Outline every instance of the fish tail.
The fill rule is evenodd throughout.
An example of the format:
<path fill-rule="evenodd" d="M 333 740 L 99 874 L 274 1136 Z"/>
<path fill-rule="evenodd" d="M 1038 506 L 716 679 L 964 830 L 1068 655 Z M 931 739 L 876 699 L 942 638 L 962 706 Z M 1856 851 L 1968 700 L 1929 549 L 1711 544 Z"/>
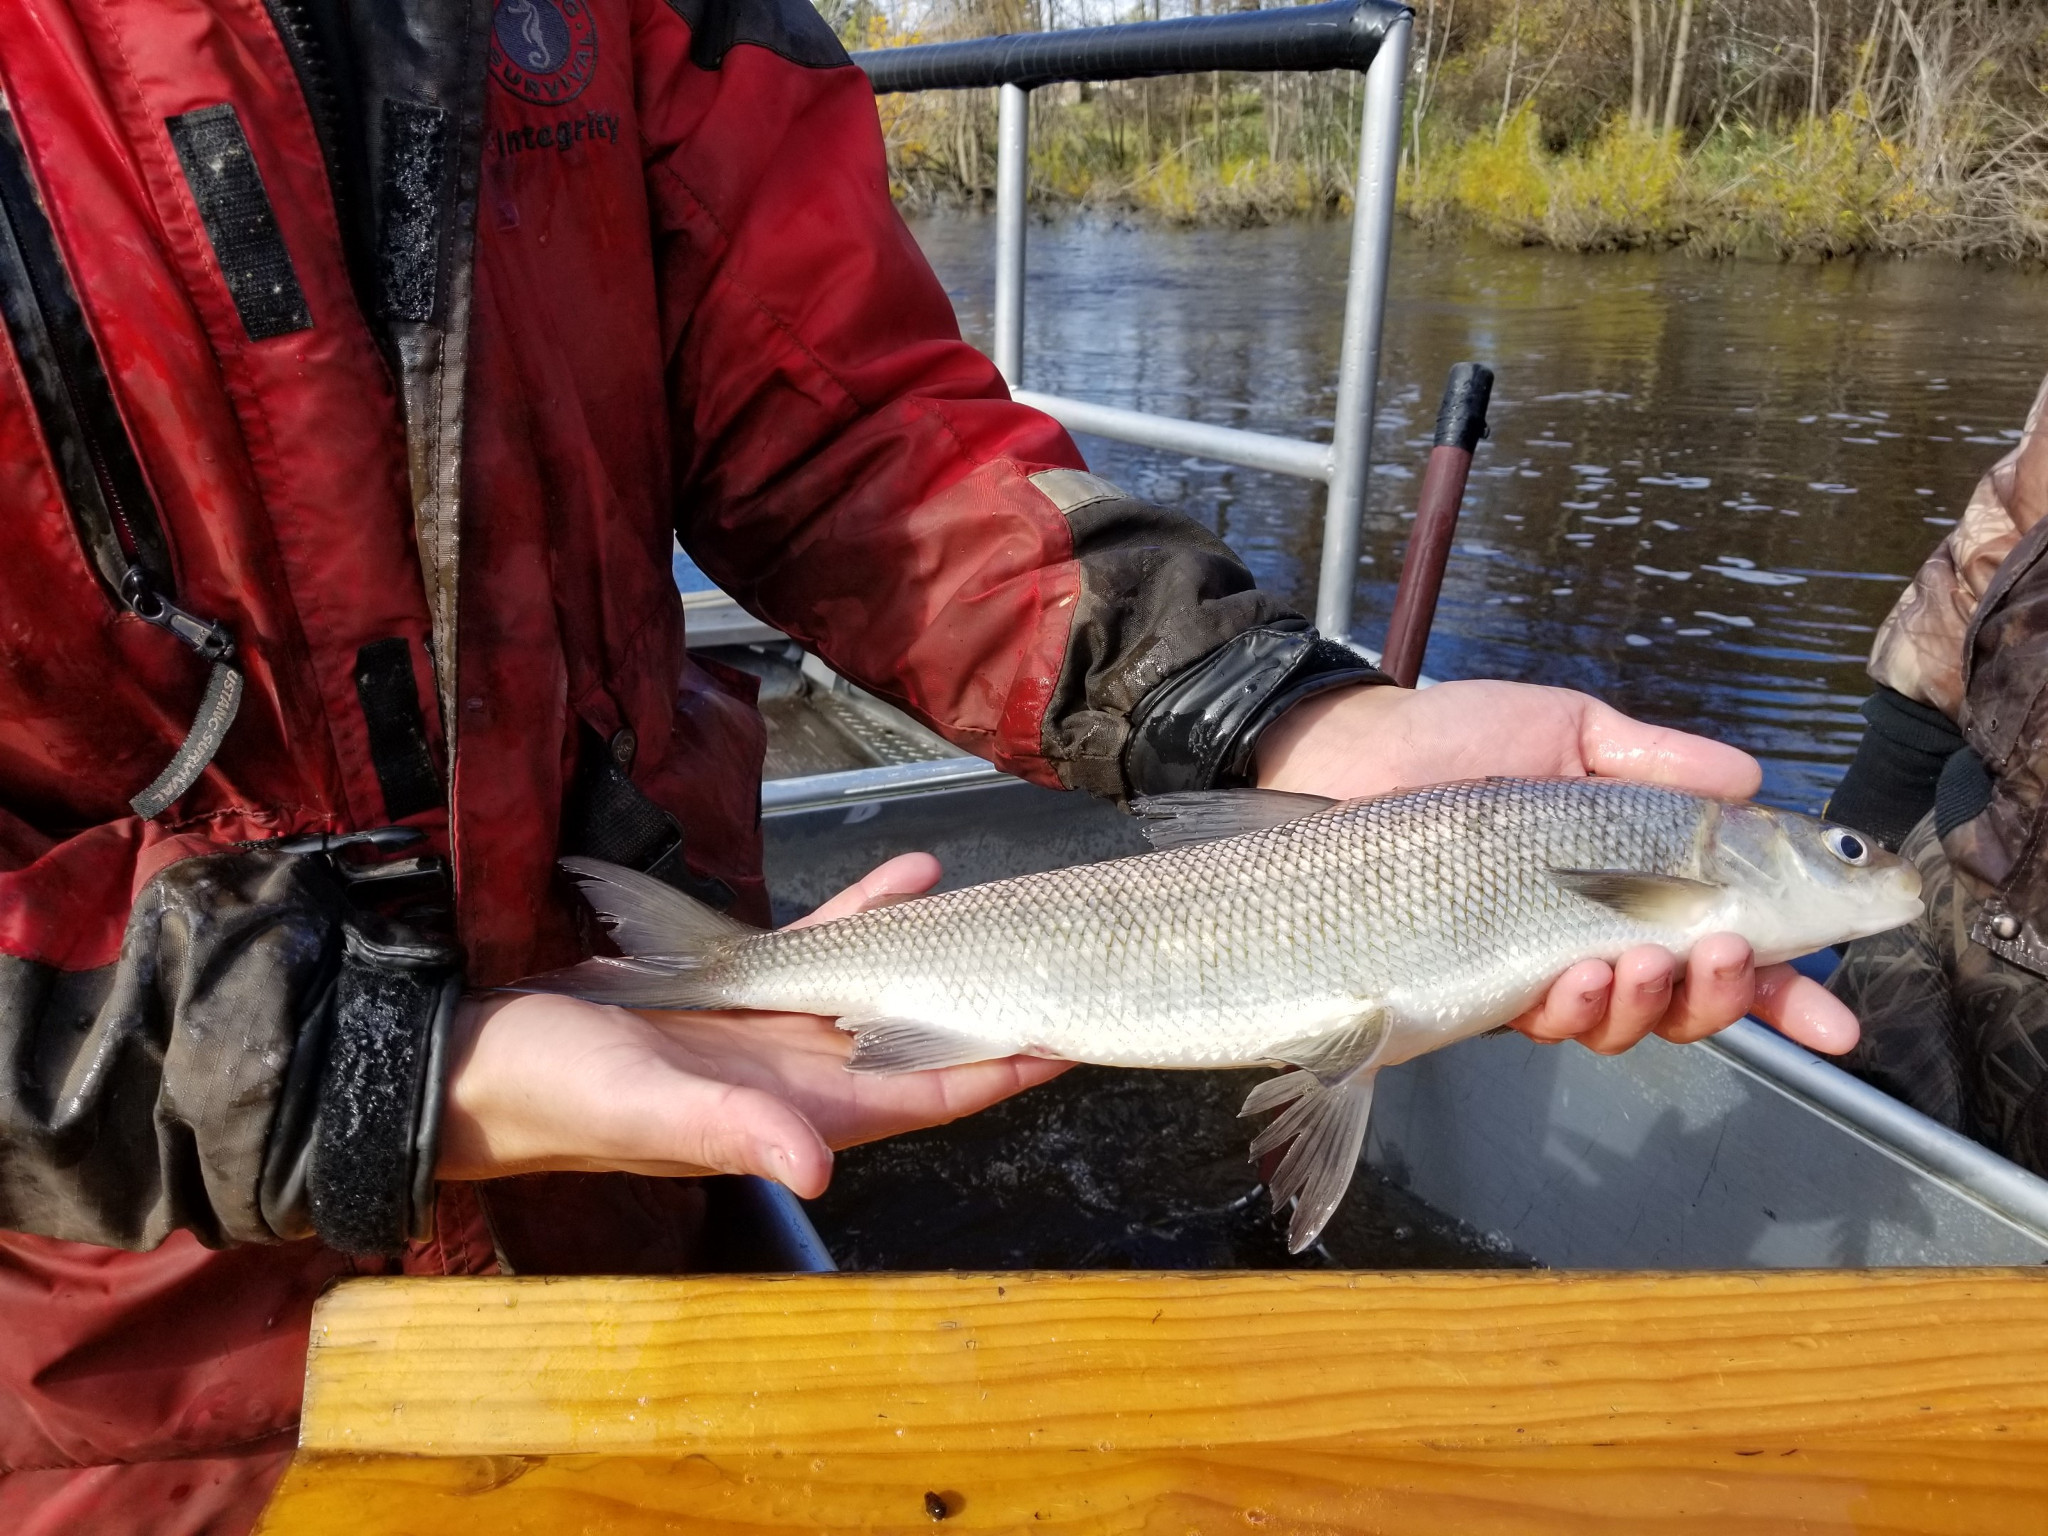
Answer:
<path fill-rule="evenodd" d="M 1246 1113 L 1274 1107 L 1291 1099 L 1286 1109 L 1251 1142 L 1253 1160 L 1283 1145 L 1288 1149 L 1268 1182 L 1276 1213 L 1292 1198 L 1295 1206 L 1288 1233 L 1289 1253 L 1300 1253 L 1315 1242 L 1347 1191 L 1363 1148 L 1377 1070 L 1360 1068 L 1331 1084 L 1309 1072 L 1297 1071 L 1259 1086 L 1247 1101 Z"/>
<path fill-rule="evenodd" d="M 715 1006 L 726 1000 L 715 967 L 733 943 L 761 931 L 719 912 L 654 877 L 596 859 L 577 856 L 561 859 L 561 867 L 575 879 L 621 953 L 621 958 L 600 957 L 522 981 L 504 990 L 565 994 L 624 1007 L 691 1008 Z"/>

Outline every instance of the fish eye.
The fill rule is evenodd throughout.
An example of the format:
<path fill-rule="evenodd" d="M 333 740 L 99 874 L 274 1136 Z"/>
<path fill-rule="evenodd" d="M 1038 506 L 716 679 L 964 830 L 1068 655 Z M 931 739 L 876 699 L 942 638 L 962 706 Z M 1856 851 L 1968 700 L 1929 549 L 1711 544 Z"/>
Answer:
<path fill-rule="evenodd" d="M 1830 827 L 1823 832 L 1823 840 L 1828 849 L 1845 862 L 1855 867 L 1867 864 L 1869 857 L 1869 848 L 1865 840 L 1854 833 L 1839 827 Z"/>

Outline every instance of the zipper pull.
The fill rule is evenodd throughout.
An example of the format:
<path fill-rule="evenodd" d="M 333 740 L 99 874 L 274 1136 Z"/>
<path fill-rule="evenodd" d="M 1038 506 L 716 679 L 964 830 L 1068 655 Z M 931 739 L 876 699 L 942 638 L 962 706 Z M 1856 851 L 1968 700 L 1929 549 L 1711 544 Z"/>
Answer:
<path fill-rule="evenodd" d="M 145 622 L 169 631 L 201 657 L 210 661 L 224 662 L 233 659 L 235 648 L 230 632 L 219 622 L 205 619 L 177 605 L 157 590 L 148 572 L 139 565 L 131 565 L 125 574 L 122 584 L 122 595 L 130 610 Z"/>

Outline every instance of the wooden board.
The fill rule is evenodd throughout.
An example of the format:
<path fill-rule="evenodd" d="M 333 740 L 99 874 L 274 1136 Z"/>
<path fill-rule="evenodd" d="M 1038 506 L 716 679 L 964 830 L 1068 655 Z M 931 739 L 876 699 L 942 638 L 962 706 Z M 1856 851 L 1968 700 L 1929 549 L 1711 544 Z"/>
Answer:
<path fill-rule="evenodd" d="M 2048 1529 L 2048 1273 L 1928 1270 L 1725 1275 L 1135 1274 L 349 1282 L 316 1312 L 301 1451 L 262 1528 L 271 1533 L 930 1530 L 929 1494 L 949 1530 L 1496 1532 L 1874 1531 L 1967 1533 Z"/>

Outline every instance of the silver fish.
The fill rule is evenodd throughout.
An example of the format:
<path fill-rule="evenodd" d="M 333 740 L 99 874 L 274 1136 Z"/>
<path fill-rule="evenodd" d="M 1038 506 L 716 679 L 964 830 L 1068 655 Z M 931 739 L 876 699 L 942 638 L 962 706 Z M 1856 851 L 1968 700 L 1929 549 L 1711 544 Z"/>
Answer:
<path fill-rule="evenodd" d="M 1620 781 L 1493 779 L 1347 802 L 1257 790 L 1159 796 L 1137 804 L 1158 852 L 941 893 L 803 929 L 764 933 L 736 922 L 647 877 L 590 859 L 565 859 L 627 959 L 597 959 L 524 985 L 640 1007 L 790 1010 L 833 1016 L 855 1037 L 850 1070 L 893 1074 L 1027 1053 L 1123 1067 L 1186 1069 L 1280 1065 L 1290 1070 L 1252 1090 L 1242 1112 L 1284 1111 L 1251 1142 L 1253 1155 L 1289 1147 L 1269 1183 L 1276 1211 L 1292 1198 L 1291 1251 L 1311 1245 L 1343 1197 L 1361 1150 L 1377 1071 L 1496 1027 L 1525 1011 L 1571 964 L 1654 943 L 1682 956 L 1706 933 L 1737 932 L 1769 963 L 1900 925 L 1919 913 L 1917 872 L 1860 835 L 1801 815 Z"/>

